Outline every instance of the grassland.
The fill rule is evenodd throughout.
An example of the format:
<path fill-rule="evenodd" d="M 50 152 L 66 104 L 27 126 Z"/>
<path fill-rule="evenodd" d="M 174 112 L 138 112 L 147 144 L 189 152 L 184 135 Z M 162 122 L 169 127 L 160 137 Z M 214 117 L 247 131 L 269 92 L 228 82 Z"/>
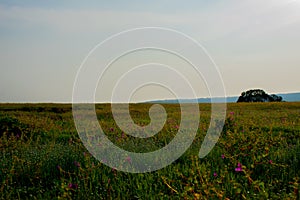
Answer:
<path fill-rule="evenodd" d="M 200 104 L 201 118 L 197 135 L 192 145 L 186 153 L 170 166 L 152 173 L 136 174 L 124 173 L 110 168 L 93 158 L 81 143 L 75 128 L 72 116 L 71 105 L 55 104 L 0 104 L 0 132 L 2 136 L 0 140 L 0 199 L 155 199 L 299 199 L 300 170 L 300 103 L 258 103 L 242 104 L 228 104 L 226 123 L 220 139 L 214 149 L 203 159 L 198 158 L 199 150 L 209 124 L 210 116 L 210 104 Z M 172 140 L 178 129 L 180 122 L 180 106 L 175 104 L 164 105 L 168 114 L 167 122 L 161 132 L 151 139 L 136 139 L 121 132 L 114 122 L 109 104 L 96 105 L 96 111 L 99 122 L 108 137 L 117 145 L 125 149 L 130 149 L 134 145 L 137 152 L 151 151 L 162 147 Z M 148 110 L 151 104 L 135 104 L 130 106 L 130 112 L 134 121 L 141 126 L 149 123 Z"/>

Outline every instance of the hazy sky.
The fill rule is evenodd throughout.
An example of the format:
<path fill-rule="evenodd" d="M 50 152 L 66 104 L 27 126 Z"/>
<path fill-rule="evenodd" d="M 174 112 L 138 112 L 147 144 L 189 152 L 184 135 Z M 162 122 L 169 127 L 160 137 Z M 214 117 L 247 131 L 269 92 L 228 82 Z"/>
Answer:
<path fill-rule="evenodd" d="M 139 0 L 125 1 L 67 1 L 63 0 L 43 1 L 27 1 L 1 0 L 0 5 L 0 102 L 71 102 L 73 85 L 79 66 L 88 53 L 93 47 L 113 34 L 132 28 L 153 26 L 170 28 L 184 33 L 195 39 L 204 46 L 219 68 L 225 85 L 227 96 L 238 95 L 244 90 L 251 88 L 262 88 L 271 93 L 300 92 L 300 0 L 218 0 L 201 1 L 197 0 L 189 1 L 170 0 L 144 1 Z M 153 93 L 143 98 L 159 97 L 153 88 Z"/>

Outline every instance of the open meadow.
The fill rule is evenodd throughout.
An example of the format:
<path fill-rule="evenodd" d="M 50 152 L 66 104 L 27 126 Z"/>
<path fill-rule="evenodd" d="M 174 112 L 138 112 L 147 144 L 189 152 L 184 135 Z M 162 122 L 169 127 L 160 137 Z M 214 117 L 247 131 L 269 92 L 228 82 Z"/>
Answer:
<path fill-rule="evenodd" d="M 299 199 L 300 175 L 300 103 L 283 103 L 233 103 L 227 105 L 227 118 L 220 139 L 212 151 L 203 160 L 198 157 L 200 147 L 210 122 L 210 104 L 199 104 L 201 116 L 197 135 L 191 147 L 177 161 L 163 169 L 154 172 L 139 174 L 124 173 L 110 168 L 93 158 L 86 149 L 80 139 L 75 128 L 70 104 L 0 104 L 0 199 L 152 199 Z M 138 139 L 127 135 L 118 128 L 112 116 L 110 104 L 98 104 L 95 109 L 101 126 L 112 142 L 124 149 L 131 149 L 134 145 L 136 152 L 147 152 L 156 150 L 168 144 L 176 134 L 180 123 L 180 106 L 176 104 L 163 105 L 168 114 L 166 123 L 161 132 L 153 137 L 145 139 Z M 148 113 L 151 104 L 130 104 L 130 113 L 135 123 L 142 126 L 148 124 L 150 120 Z M 129 158 L 124 158 L 124 162 L 130 162 Z"/>

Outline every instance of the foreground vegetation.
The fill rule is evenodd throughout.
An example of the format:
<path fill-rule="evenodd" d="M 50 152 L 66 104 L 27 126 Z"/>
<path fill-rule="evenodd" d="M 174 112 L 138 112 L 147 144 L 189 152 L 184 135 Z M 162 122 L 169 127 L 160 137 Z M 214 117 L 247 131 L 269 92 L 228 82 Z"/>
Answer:
<path fill-rule="evenodd" d="M 163 169 L 151 173 L 135 174 L 120 172 L 110 168 L 96 160 L 89 154 L 81 142 L 76 131 L 72 116 L 71 105 L 45 104 L 0 104 L 0 150 L 0 199 L 7 199 L 123 199 L 268 199 L 299 199 L 300 170 L 300 103 L 256 103 L 242 104 L 229 104 L 226 123 L 218 143 L 208 156 L 203 159 L 198 158 L 199 150 L 209 124 L 210 114 L 210 104 L 200 104 L 201 120 L 196 138 L 193 144 L 185 154 L 174 163 Z M 180 106 L 175 104 L 165 105 L 168 115 L 168 119 L 162 131 L 153 138 L 145 139 L 135 139 L 125 134 L 116 126 L 110 111 L 110 105 L 106 104 L 96 105 L 97 115 L 99 122 L 110 139 L 116 144 L 125 149 L 130 149 L 134 145 L 137 152 L 148 152 L 165 146 L 174 136 L 180 124 Z M 137 124 L 144 125 L 149 124 L 148 110 L 151 104 L 137 104 L 130 107 L 132 118 Z"/>

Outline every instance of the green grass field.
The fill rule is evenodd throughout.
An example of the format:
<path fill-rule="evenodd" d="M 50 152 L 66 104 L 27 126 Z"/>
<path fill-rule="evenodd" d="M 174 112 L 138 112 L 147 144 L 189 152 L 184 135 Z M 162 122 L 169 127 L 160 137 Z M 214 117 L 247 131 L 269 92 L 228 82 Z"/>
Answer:
<path fill-rule="evenodd" d="M 210 104 L 200 104 L 201 118 L 196 138 L 188 151 L 175 162 L 165 168 L 151 173 L 137 174 L 124 173 L 110 168 L 93 158 L 87 151 L 81 142 L 75 128 L 72 114 L 71 105 L 53 104 L 0 104 L 0 150 L 0 199 L 171 199 L 299 199 L 300 170 L 300 103 L 234 103 L 228 105 L 226 123 L 219 141 L 212 151 L 203 159 L 198 158 L 199 150 L 210 121 Z M 96 105 L 96 111 L 99 122 L 108 137 L 117 145 L 125 149 L 131 149 L 134 145 L 136 152 L 146 152 L 158 149 L 169 143 L 176 134 L 180 121 L 180 106 L 175 104 L 163 105 L 168 113 L 167 121 L 162 131 L 152 138 L 144 139 L 136 139 L 121 132 L 114 122 L 109 104 Z M 132 104 L 129 109 L 134 121 L 140 125 L 147 125 L 150 121 L 148 111 L 151 104 Z"/>

